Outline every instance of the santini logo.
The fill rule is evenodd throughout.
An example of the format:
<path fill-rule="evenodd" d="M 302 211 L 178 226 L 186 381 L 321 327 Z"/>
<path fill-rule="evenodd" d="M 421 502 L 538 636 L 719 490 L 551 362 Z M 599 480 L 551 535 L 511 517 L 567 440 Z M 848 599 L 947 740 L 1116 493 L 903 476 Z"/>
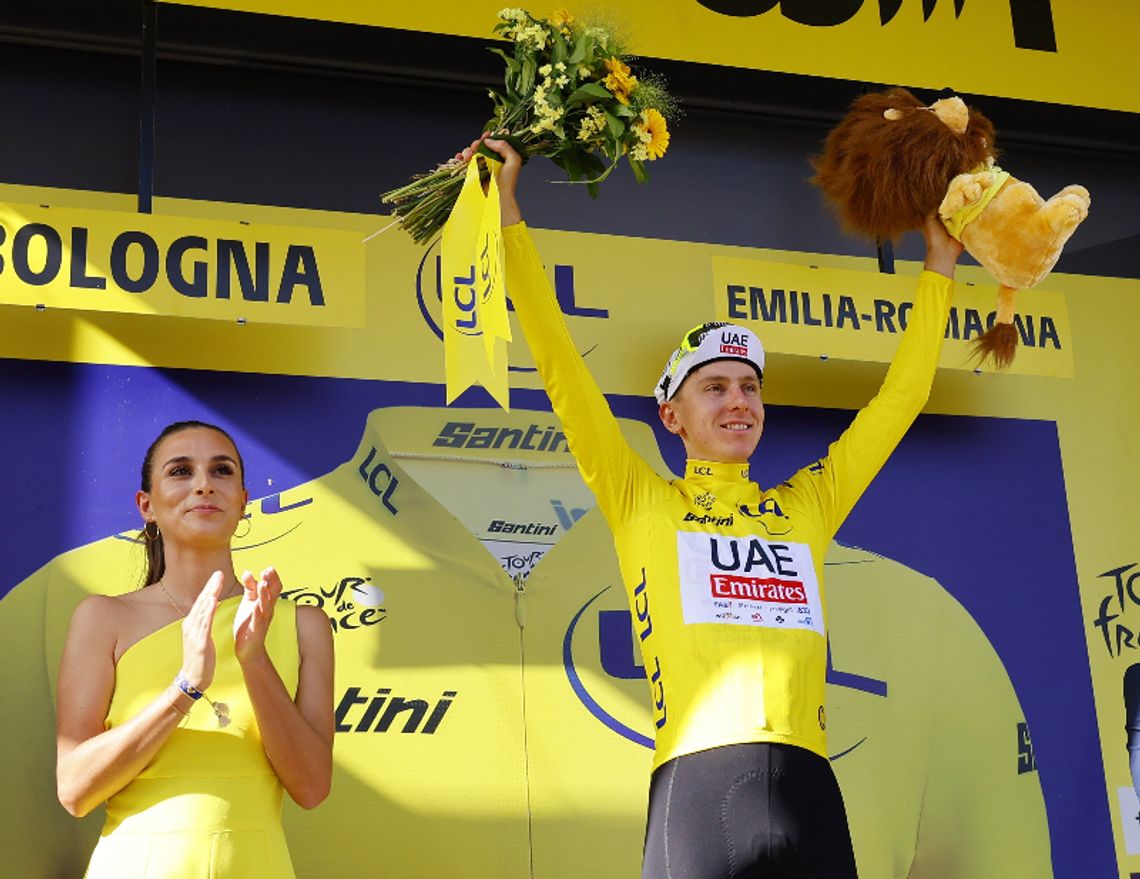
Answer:
<path fill-rule="evenodd" d="M 731 514 L 727 516 L 699 515 L 689 512 L 683 518 L 683 522 L 721 527 L 727 527 L 733 524 L 734 518 Z"/>
<path fill-rule="evenodd" d="M 377 688 L 372 696 L 362 695 L 362 688 L 353 686 L 346 688 L 335 711 L 336 731 L 344 733 L 355 732 L 368 732 L 385 733 L 390 731 L 395 723 L 403 722 L 398 731 L 405 734 L 419 733 L 429 735 L 434 734 L 440 726 L 458 693 L 451 690 L 444 691 L 433 707 L 427 699 L 392 696 L 390 688 Z"/>
<path fill-rule="evenodd" d="M 514 523 L 499 519 L 491 520 L 487 532 L 495 533 L 533 535 L 546 536 L 553 535 L 557 529 L 558 525 L 546 525 L 539 523 Z"/>
<path fill-rule="evenodd" d="M 546 452 L 569 452 L 564 433 L 552 425 L 544 426 L 532 423 L 525 427 L 481 426 L 471 422 L 454 422 L 448 421 L 431 444 L 436 447 L 483 449 L 519 449 Z"/>

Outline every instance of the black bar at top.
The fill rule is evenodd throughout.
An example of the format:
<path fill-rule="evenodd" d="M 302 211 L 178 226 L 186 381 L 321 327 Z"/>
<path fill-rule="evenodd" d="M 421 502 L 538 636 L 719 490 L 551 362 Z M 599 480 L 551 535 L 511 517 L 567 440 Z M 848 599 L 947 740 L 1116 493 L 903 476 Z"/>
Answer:
<path fill-rule="evenodd" d="M 1010 8 L 1014 34 L 1015 45 L 1019 48 L 1053 52 L 1057 52 L 1057 46 L 1051 4 L 1051 0 L 1010 0 Z"/>
<path fill-rule="evenodd" d="M 143 39 L 139 122 L 138 185 L 138 212 L 148 214 L 152 212 L 154 185 L 154 140 L 156 79 L 157 3 L 153 0 L 142 0 L 142 35 Z"/>

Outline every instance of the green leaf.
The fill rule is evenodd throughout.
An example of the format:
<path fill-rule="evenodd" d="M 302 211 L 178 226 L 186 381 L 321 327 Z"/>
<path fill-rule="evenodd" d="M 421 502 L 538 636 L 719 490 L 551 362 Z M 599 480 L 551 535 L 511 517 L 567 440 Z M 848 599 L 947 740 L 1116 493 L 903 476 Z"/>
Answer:
<path fill-rule="evenodd" d="M 566 100 L 565 105 L 569 107 L 583 102 L 601 100 L 613 100 L 613 95 L 606 88 L 597 83 L 588 83 L 576 89 Z"/>
<path fill-rule="evenodd" d="M 498 56 L 509 66 L 517 67 L 518 65 L 517 61 L 513 58 L 509 56 L 501 49 L 493 47 L 487 47 L 489 52 Z"/>
<path fill-rule="evenodd" d="M 524 59 L 518 82 L 518 94 L 529 97 L 532 93 L 534 88 L 537 65 L 535 58 L 532 54 Z"/>
<path fill-rule="evenodd" d="M 606 119 L 609 129 L 615 140 L 619 140 L 625 132 L 626 126 L 624 122 L 607 109 L 605 112 Z"/>
<path fill-rule="evenodd" d="M 583 168 L 584 174 L 591 178 L 597 177 L 604 171 L 606 166 L 598 156 L 592 152 L 581 154 L 580 160 Z"/>
<path fill-rule="evenodd" d="M 628 105 L 622 104 L 619 101 L 612 109 L 613 113 L 618 116 L 628 118 L 635 118 L 639 116 L 638 112 Z"/>
<path fill-rule="evenodd" d="M 629 163 L 637 183 L 641 184 L 647 182 L 648 178 L 648 174 L 643 162 L 630 158 Z"/>
<path fill-rule="evenodd" d="M 512 86 L 512 81 L 517 79 L 521 69 L 518 61 L 511 57 L 501 50 L 489 47 L 488 51 L 499 56 L 504 62 L 506 66 L 504 77 L 505 84 L 509 90 Z"/>
<path fill-rule="evenodd" d="M 573 52 L 567 60 L 567 64 L 578 64 L 583 62 L 583 60 L 592 55 L 593 49 L 593 38 L 584 34 L 577 39 Z"/>
<path fill-rule="evenodd" d="M 550 56 L 551 63 L 565 62 L 569 52 L 567 43 L 560 31 L 556 29 L 551 29 L 552 46 Z"/>
<path fill-rule="evenodd" d="M 529 161 L 530 155 L 525 143 L 520 137 L 513 135 L 500 135 L 494 139 L 500 140 L 504 140 L 510 144 L 519 154 L 524 165 Z M 480 144 L 475 151 L 479 154 L 499 162 L 503 161 L 499 155 L 490 149 L 484 144 Z"/>
<path fill-rule="evenodd" d="M 561 156 L 561 163 L 568 176 L 571 181 L 577 181 L 586 176 L 583 168 L 579 161 L 578 155 L 574 153 L 566 153 Z"/>

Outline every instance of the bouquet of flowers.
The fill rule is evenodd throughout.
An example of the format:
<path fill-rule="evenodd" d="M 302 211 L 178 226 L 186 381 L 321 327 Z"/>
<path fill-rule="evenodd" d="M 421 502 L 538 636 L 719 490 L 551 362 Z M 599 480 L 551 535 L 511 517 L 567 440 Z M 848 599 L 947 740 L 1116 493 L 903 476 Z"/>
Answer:
<path fill-rule="evenodd" d="M 525 160 L 534 155 L 546 156 L 567 173 L 568 182 L 584 183 L 592 197 L 624 155 L 639 183 L 647 179 L 645 163 L 664 156 L 669 144 L 668 120 L 676 117 L 676 105 L 660 79 L 650 74 L 633 75 L 616 29 L 604 24 L 580 22 L 563 9 L 556 9 L 549 20 L 535 18 L 520 8 L 503 8 L 494 30 L 512 43 L 510 50 L 490 49 L 506 63 L 504 92 L 489 91 L 495 113 L 484 129 L 494 137 L 509 141 Z M 466 164 L 452 160 L 381 196 L 384 203 L 391 204 L 398 223 L 420 244 L 429 240 L 444 226 L 464 182 Z"/>

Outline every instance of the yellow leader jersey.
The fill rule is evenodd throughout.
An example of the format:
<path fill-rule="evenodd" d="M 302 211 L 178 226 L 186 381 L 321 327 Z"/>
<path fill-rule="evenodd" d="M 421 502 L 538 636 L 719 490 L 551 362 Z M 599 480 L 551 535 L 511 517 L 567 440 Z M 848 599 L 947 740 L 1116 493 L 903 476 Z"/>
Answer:
<path fill-rule="evenodd" d="M 251 504 L 251 530 L 234 545 L 238 569 L 278 565 L 291 600 L 321 605 L 335 623 L 337 731 L 333 793 L 319 809 L 304 812 L 286 802 L 283 820 L 298 876 L 350 876 L 375 867 L 396 877 L 626 877 L 639 872 L 654 724 L 610 532 L 578 475 L 558 424 L 547 412 L 394 408 L 372 413 L 351 458 L 328 474 Z M 829 751 L 845 797 L 861 877 L 1049 876 L 1049 835 L 1039 778 L 1022 749 L 1023 712 L 999 657 L 966 611 L 938 583 L 892 561 L 832 543 L 826 560 L 831 661 L 828 673 Z M 131 589 L 143 552 L 130 531 L 55 557 L 0 601 L 0 639 L 9 646 L 5 670 L 22 684 L 8 694 L 14 722 L 0 729 L 0 771 L 14 794 L 1 800 L 7 873 L 14 876 L 80 875 L 99 834 L 100 814 L 76 822 L 55 802 L 52 688 L 69 616 L 83 595 Z M 667 473 L 647 425 L 623 420 L 623 435 L 657 473 Z M 361 426 L 337 424 L 342 440 Z"/>
<path fill-rule="evenodd" d="M 524 223 L 504 229 L 508 288 L 537 366 L 582 475 L 611 529 L 651 692 L 655 730 L 654 769 L 677 756 L 719 746 L 747 742 L 775 742 L 799 746 L 826 757 L 824 693 L 827 658 L 826 604 L 823 586 L 823 561 L 831 538 L 926 402 L 938 360 L 950 304 L 952 281 L 936 273 L 922 272 L 907 328 L 880 391 L 822 458 L 773 489 L 763 490 L 749 479 L 748 465 L 689 460 L 684 479 L 665 481 L 628 446 L 605 400 L 574 345 Z"/>

